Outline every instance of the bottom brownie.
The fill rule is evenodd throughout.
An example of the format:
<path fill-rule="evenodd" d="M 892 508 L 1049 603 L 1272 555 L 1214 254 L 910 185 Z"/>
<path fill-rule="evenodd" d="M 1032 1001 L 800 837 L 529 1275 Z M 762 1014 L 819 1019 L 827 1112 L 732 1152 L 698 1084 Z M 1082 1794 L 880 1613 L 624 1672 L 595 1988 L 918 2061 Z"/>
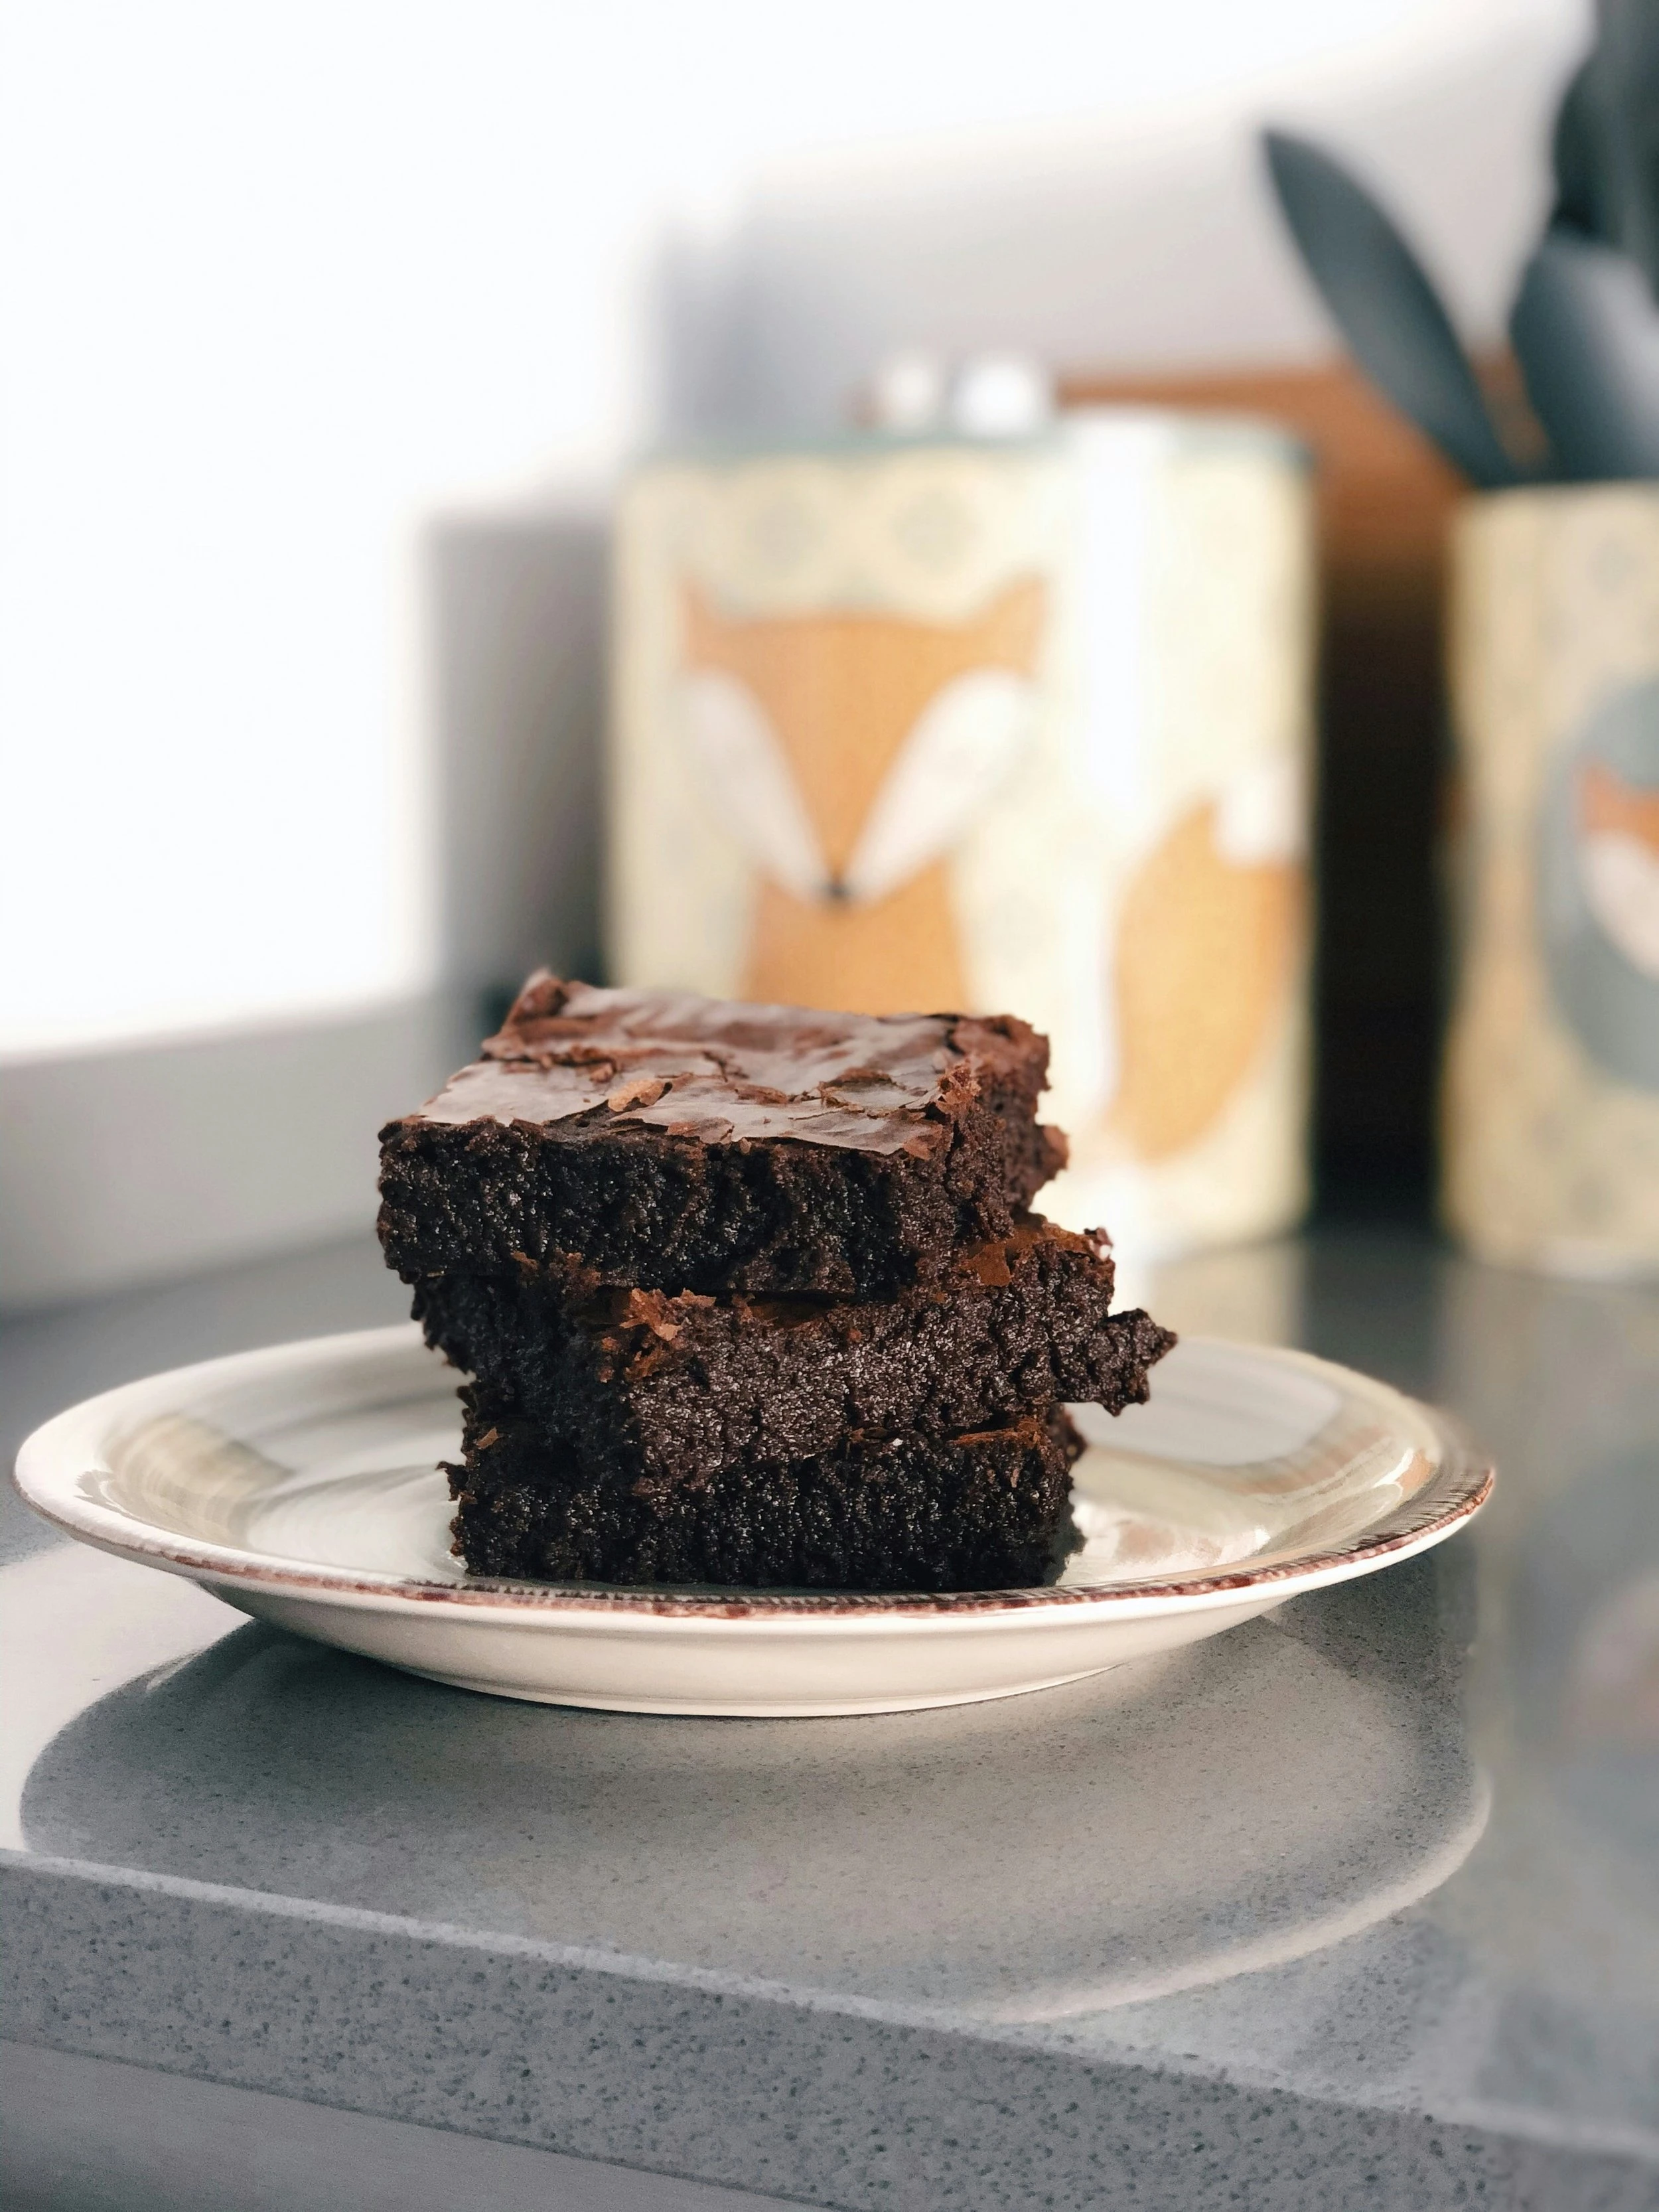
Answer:
<path fill-rule="evenodd" d="M 997 1428 L 957 1437 L 849 1438 L 821 1455 L 763 1473 L 716 1474 L 702 1483 L 621 1483 L 584 1477 L 568 1456 L 525 1421 L 491 1425 L 481 1408 L 467 1416 L 465 1464 L 447 1470 L 457 1505 L 454 1548 L 475 1574 L 536 1580 L 866 1590 L 954 1590 L 1029 1587 L 1052 1580 L 1078 1539 L 1068 1511 L 1072 1465 L 1082 1444 L 1063 1410 L 1055 1407 Z"/>

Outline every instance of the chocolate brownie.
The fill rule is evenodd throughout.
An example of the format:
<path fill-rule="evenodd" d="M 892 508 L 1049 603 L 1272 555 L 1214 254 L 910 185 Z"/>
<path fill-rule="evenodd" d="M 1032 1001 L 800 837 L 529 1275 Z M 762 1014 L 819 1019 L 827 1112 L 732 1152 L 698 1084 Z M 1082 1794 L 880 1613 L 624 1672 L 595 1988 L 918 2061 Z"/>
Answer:
<path fill-rule="evenodd" d="M 1114 1413 L 1147 1396 L 1146 1370 L 1175 1340 L 1140 1310 L 1110 1315 L 1113 1266 L 1099 1243 L 1030 1217 L 1012 1234 L 959 1253 L 945 1273 L 884 1302 L 838 1303 L 797 1296 L 767 1299 L 604 1288 L 576 1262 L 521 1267 L 510 1279 L 443 1274 L 416 1284 L 414 1307 L 429 1342 L 477 1379 L 480 1400 L 562 1439 L 587 1473 L 616 1480 L 693 1480 L 726 1471 L 746 1473 L 823 1453 L 849 1431 L 888 1437 L 912 1429 L 935 1436 L 974 1431 L 1064 1399 L 1100 1403 Z"/>
<path fill-rule="evenodd" d="M 599 989 L 540 973 L 526 986 L 500 1034 L 425 1107 L 383 1129 L 380 1233 L 390 1263 L 411 1284 L 437 1271 L 489 1275 L 573 1254 L 600 1283 L 628 1288 L 881 1297 L 944 1272 L 957 1246 L 1006 1236 L 1040 1186 L 1065 1163 L 1065 1140 L 1035 1120 L 1048 1062 L 1047 1042 L 1015 1018 L 937 1014 L 874 1018 L 711 1000 L 678 993 Z"/>
<path fill-rule="evenodd" d="M 1071 1466 L 1082 1444 L 1061 1409 L 1054 1408 L 976 1434 L 946 1438 L 914 1434 L 876 1442 L 849 1436 L 821 1455 L 761 1475 L 721 1473 L 702 1482 L 623 1482 L 586 1477 L 530 1423 L 489 1421 L 481 1410 L 469 1414 L 464 1465 L 449 1469 L 458 1550 L 474 1572 L 494 1577 L 618 1584 L 684 1584 L 861 1590 L 943 1590 L 1031 1587 L 1052 1579 L 1078 1540 L 1068 1510 Z"/>

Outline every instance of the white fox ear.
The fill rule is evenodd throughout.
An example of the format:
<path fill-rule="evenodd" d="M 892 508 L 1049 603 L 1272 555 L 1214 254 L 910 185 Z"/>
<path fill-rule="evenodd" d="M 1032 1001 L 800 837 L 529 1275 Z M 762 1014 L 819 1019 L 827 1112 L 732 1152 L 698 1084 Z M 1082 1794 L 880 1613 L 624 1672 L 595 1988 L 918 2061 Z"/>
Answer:
<path fill-rule="evenodd" d="M 1030 679 L 1003 669 L 978 669 L 959 677 L 939 692 L 913 725 L 866 819 L 847 872 L 846 887 L 851 896 L 865 902 L 884 897 L 957 843 L 1009 774 L 1029 739 L 1035 717 L 1035 689 Z"/>
<path fill-rule="evenodd" d="M 751 692 L 736 678 L 718 671 L 698 670 L 682 678 L 679 687 L 683 722 L 691 755 L 704 779 L 708 803 L 744 847 L 752 862 L 777 884 L 803 900 L 823 897 L 829 890 L 829 873 L 813 829 L 770 722 Z"/>

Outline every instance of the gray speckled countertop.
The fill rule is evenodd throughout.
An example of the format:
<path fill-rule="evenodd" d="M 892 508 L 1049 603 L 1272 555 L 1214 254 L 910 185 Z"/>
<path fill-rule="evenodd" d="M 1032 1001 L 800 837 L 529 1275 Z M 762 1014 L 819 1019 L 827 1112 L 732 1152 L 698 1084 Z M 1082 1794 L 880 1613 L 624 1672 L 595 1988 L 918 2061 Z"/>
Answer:
<path fill-rule="evenodd" d="M 1300 1341 L 1454 1407 L 1498 1455 L 1500 1492 L 1474 1531 L 1424 1559 L 1290 1606 L 1154 1668 L 976 1709 L 842 1722 L 704 1723 L 526 1707 L 446 1690 L 250 1624 L 191 1586 L 63 1543 L 9 1499 L 0 1589 L 9 1650 L 0 1784 L 9 2039 L 107 2079 L 216 2083 L 263 2112 L 297 2099 L 434 2143 L 519 2145 L 450 2201 L 712 2206 L 738 2190 L 839 2207 L 1411 2206 L 1638 2207 L 1659 2203 L 1659 1293 L 1551 1282 L 1472 1267 L 1408 1232 L 1350 1231 L 1168 1269 L 1154 1296 L 1176 1325 Z M 11 1326 L 0 1342 L 9 1441 L 65 1401 L 138 1372 L 251 1343 L 395 1317 L 402 1293 L 355 1247 Z M 531 2151 L 554 2181 L 513 2179 Z"/>

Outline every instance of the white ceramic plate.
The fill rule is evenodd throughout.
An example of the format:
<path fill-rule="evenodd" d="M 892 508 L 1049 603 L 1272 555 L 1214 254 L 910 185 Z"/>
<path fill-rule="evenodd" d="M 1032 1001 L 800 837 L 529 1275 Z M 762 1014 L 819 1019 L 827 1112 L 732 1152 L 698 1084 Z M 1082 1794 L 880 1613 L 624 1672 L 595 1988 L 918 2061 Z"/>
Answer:
<path fill-rule="evenodd" d="M 110 1552 L 192 1578 L 252 1616 L 441 1680 L 493 1694 L 617 1710 L 772 1717 L 878 1712 L 977 1700 L 1046 1687 L 1209 1636 L 1307 1590 L 1363 1574 L 1440 1541 L 1475 1512 L 1491 1491 L 1492 1472 L 1443 1419 L 1379 1383 L 1297 1352 L 1188 1339 L 1154 1370 L 1152 1402 L 1111 1420 L 1094 1407 L 1072 1409 L 1090 1444 L 1074 1471 L 1074 1509 L 1086 1540 L 1058 1585 L 1030 1590 L 898 1595 L 645 1589 L 486 1581 L 467 1576 L 447 1550 L 448 1496 L 437 1462 L 459 1454 L 455 1378 L 409 1325 L 264 1349 L 138 1382 L 71 1408 L 35 1432 L 20 1453 L 15 1480 L 27 1503 L 71 1534 Z"/>

